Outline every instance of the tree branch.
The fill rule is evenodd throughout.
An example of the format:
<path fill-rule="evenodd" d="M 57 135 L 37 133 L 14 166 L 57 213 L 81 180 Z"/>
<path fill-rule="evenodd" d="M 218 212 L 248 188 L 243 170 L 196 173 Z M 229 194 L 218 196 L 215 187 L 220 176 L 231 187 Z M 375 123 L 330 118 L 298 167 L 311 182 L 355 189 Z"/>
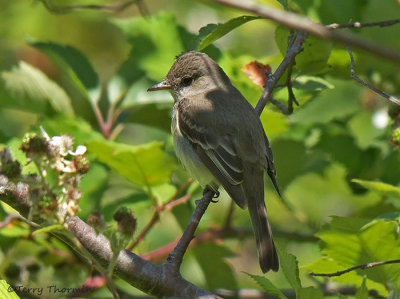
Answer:
<path fill-rule="evenodd" d="M 305 40 L 307 35 L 303 32 L 299 32 L 290 48 L 288 50 L 286 55 L 276 70 L 273 75 L 269 75 L 268 80 L 261 96 L 255 108 L 256 111 L 260 116 L 266 104 L 266 103 L 272 99 L 272 91 L 279 80 L 288 68 L 292 65 L 296 55 L 302 51 L 302 45 Z"/>
<path fill-rule="evenodd" d="M 159 266 L 147 261 L 127 250 L 122 250 L 119 254 L 115 266 L 115 274 L 123 279 L 133 286 L 146 293 L 157 297 L 204 298 L 221 298 L 208 291 L 200 288 L 182 278 L 179 274 L 171 275 L 171 261 Z M 113 253 L 109 240 L 103 234 L 97 234 L 95 230 L 75 215 L 74 217 L 67 218 L 65 225 L 69 232 L 73 234 L 85 251 L 95 258 L 97 262 L 104 267 L 108 265 L 112 259 Z M 11 188 L 13 184 L 7 184 L 6 178 L 0 175 L 0 199 L 17 210 L 24 218 L 30 211 L 29 194 L 27 189 L 20 187 Z M 180 263 L 188 243 L 191 239 L 194 231 L 201 217 L 212 198 L 213 192 L 207 192 L 196 208 L 191 220 L 179 246 L 175 251 L 175 258 L 171 259 L 175 263 Z M 65 234 L 54 233 L 54 235 L 80 253 L 79 249 L 71 241 L 66 240 Z M 34 218 L 35 224 L 43 224 L 44 220 L 40 218 Z"/>
<path fill-rule="evenodd" d="M 362 269 L 367 269 L 372 268 L 378 266 L 392 264 L 396 263 L 400 263 L 400 259 L 397 259 L 393 260 L 383 261 L 373 262 L 369 263 L 355 266 L 344 270 L 331 273 L 315 273 L 313 272 L 309 274 L 313 276 L 329 277 L 340 276 L 344 274 L 355 270 Z"/>
<path fill-rule="evenodd" d="M 211 190 L 205 189 L 202 199 L 196 202 L 196 208 L 183 234 L 178 243 L 174 249 L 169 255 L 167 259 L 166 266 L 170 267 L 172 274 L 178 274 L 184 255 L 190 243 L 194 236 L 194 233 L 199 223 L 201 218 L 206 210 L 208 206 L 211 202 L 215 194 L 215 192 Z"/>
<path fill-rule="evenodd" d="M 381 27 L 390 26 L 400 23 L 400 19 L 393 19 L 395 20 L 390 20 L 374 22 L 368 22 L 364 23 L 356 22 L 352 22 L 344 24 L 338 24 L 336 23 L 325 26 L 330 29 L 335 29 L 350 28 L 354 28 L 373 27 L 377 26 Z"/>
<path fill-rule="evenodd" d="M 271 20 L 283 26 L 325 39 L 341 43 L 346 45 L 350 45 L 384 58 L 388 59 L 395 62 L 400 63 L 400 52 L 380 45 L 376 43 L 359 37 L 353 34 L 332 30 L 328 27 L 304 17 L 291 12 L 281 10 L 271 7 L 247 3 L 243 1 L 227 0 L 214 0 L 212 1 L 218 3 L 245 11 L 253 13 Z"/>
<path fill-rule="evenodd" d="M 347 50 L 349 54 L 351 62 L 350 69 L 351 75 L 353 78 L 354 79 L 360 83 L 373 91 L 379 95 L 400 106 L 400 99 L 397 98 L 393 96 L 389 95 L 377 88 L 371 85 L 360 78 L 355 74 L 355 62 L 353 57 L 352 52 L 349 47 L 346 47 Z"/>
<path fill-rule="evenodd" d="M 251 228 L 247 227 L 236 227 L 228 226 L 224 225 L 222 229 L 209 229 L 195 236 L 189 246 L 194 247 L 205 243 L 216 242 L 222 239 L 227 239 L 231 238 L 242 239 L 250 237 L 253 237 L 253 232 Z M 166 257 L 173 249 L 178 243 L 178 239 L 174 241 L 154 250 L 140 255 L 144 259 L 155 263 L 163 261 Z M 273 234 L 278 237 L 288 239 L 292 241 L 299 242 L 314 242 L 318 239 L 312 235 L 301 234 L 296 232 L 290 232 L 278 230 L 273 230 Z"/>
<path fill-rule="evenodd" d="M 170 210 L 174 207 L 178 205 L 182 204 L 186 202 L 190 199 L 190 194 L 186 194 L 186 195 L 178 199 L 168 202 L 167 203 L 162 205 L 155 211 L 154 212 L 152 217 L 148 223 L 143 229 L 139 235 L 134 242 L 133 242 L 125 249 L 129 250 L 133 250 L 145 237 L 158 221 L 160 218 L 160 214 L 161 212 Z"/>

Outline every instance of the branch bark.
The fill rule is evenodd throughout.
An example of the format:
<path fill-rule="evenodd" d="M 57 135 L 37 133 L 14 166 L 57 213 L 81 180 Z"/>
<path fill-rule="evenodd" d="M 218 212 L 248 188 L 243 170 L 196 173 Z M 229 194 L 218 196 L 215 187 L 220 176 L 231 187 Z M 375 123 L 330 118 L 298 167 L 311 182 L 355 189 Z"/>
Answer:
<path fill-rule="evenodd" d="M 357 76 L 355 72 L 355 62 L 353 57 L 352 52 L 349 47 L 346 47 L 347 50 L 349 54 L 351 62 L 350 69 L 351 75 L 353 79 L 365 86 L 379 95 L 396 104 L 400 106 L 400 99 L 390 95 L 375 87 L 366 82 Z"/>
<path fill-rule="evenodd" d="M 310 34 L 324 39 L 333 41 L 358 48 L 376 55 L 390 60 L 394 62 L 400 63 L 400 52 L 380 45 L 376 43 L 359 37 L 353 34 L 346 32 L 335 31 L 324 25 L 313 21 L 307 18 L 294 13 L 277 9 L 271 7 L 248 3 L 243 1 L 221 0 L 214 0 L 213 2 L 218 3 L 238 9 L 256 14 L 271 20 L 283 26 Z"/>
<path fill-rule="evenodd" d="M 302 50 L 302 46 L 307 36 L 307 34 L 303 32 L 299 32 L 290 48 L 288 50 L 286 55 L 276 70 L 273 74 L 269 76 L 267 83 L 259 100 L 255 108 L 255 110 L 260 116 L 266 104 L 266 103 L 272 99 L 272 92 L 277 83 L 282 76 L 288 68 L 292 65 L 297 54 L 299 54 Z"/>
<path fill-rule="evenodd" d="M 193 233 L 201 217 L 212 198 L 214 194 L 213 192 L 207 192 L 200 202 L 202 203 L 197 206 L 187 229 L 184 234 L 182 243 L 177 250 L 176 258 L 172 259 L 174 267 L 171 268 L 171 260 L 163 265 L 156 265 L 127 250 L 122 250 L 118 256 L 115 267 L 115 274 L 123 279 L 133 286 L 146 293 L 157 297 L 204 298 L 221 298 L 208 291 L 198 287 L 181 277 L 180 273 L 172 270 L 178 268 L 178 270 L 188 243 L 193 237 Z M 79 242 L 81 246 L 103 266 L 107 266 L 111 261 L 113 254 L 109 240 L 103 234 L 97 234 L 94 229 L 76 216 L 67 219 L 65 225 L 68 230 Z M 5 182 L 0 185 L 0 199 L 15 209 L 25 218 L 28 214 L 30 209 L 28 197 L 28 193 L 17 188 L 13 189 L 8 188 Z M 57 237 L 60 237 L 62 241 L 69 245 L 79 253 L 79 248 L 76 248 L 71 241 L 67 242 L 65 234 L 53 234 Z M 38 218 L 33 219 L 37 225 L 43 224 L 45 220 Z M 2 183 L 2 176 L 0 176 L 0 183 Z"/>
<path fill-rule="evenodd" d="M 328 277 L 340 276 L 342 275 L 349 272 L 360 269 L 367 269 L 379 266 L 391 264 L 400 263 L 400 259 L 397 259 L 393 260 L 383 261 L 373 262 L 369 263 L 355 266 L 344 270 L 331 273 L 315 273 L 313 272 L 309 274 L 313 276 Z"/>

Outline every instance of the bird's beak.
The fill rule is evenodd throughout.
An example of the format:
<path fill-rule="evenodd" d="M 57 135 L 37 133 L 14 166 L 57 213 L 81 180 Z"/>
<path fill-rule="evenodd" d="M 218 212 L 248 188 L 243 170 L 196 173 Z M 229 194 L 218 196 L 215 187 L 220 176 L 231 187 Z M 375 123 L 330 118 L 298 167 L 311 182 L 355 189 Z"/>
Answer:
<path fill-rule="evenodd" d="M 147 89 L 147 91 L 153 91 L 162 90 L 171 89 L 172 86 L 165 81 L 167 80 L 164 80 L 154 85 Z"/>

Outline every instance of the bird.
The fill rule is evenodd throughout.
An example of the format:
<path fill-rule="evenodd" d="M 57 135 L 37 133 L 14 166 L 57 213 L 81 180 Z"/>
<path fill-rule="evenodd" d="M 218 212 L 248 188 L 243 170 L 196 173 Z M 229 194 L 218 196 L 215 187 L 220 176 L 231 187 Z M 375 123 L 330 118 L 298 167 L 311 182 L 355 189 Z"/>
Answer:
<path fill-rule="evenodd" d="M 220 66 L 205 53 L 191 51 L 178 56 L 168 72 L 164 80 L 150 87 L 147 91 L 169 90 L 174 99 L 171 127 L 175 149 L 177 156 L 190 175 L 199 182 L 202 187 L 209 189 L 219 194 L 218 189 L 221 185 L 237 205 L 243 209 L 248 208 L 256 241 L 260 267 L 263 273 L 279 270 L 279 261 L 268 218 L 264 197 L 264 171 L 268 174 L 276 190 L 280 194 L 277 182 L 272 150 L 259 117 L 252 106 L 232 83 Z"/>

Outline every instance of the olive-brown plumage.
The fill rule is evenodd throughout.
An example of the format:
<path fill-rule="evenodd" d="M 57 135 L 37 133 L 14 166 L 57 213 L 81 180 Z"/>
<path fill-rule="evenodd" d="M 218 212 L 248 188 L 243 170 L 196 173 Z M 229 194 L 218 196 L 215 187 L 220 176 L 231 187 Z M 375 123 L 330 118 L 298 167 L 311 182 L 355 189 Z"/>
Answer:
<path fill-rule="evenodd" d="M 224 71 L 210 58 L 205 54 L 197 52 L 189 52 L 177 58 L 164 80 L 148 90 L 170 89 L 175 101 L 171 128 L 174 138 L 175 149 L 180 160 L 192 176 L 199 181 L 201 185 L 217 191 L 219 185 L 223 186 L 232 199 L 242 208 L 248 207 L 256 240 L 261 269 L 265 273 L 271 269 L 275 271 L 279 270 L 279 263 L 268 220 L 264 199 L 264 185 L 263 181 L 264 171 L 268 173 L 278 192 L 275 176 L 275 171 L 271 149 L 260 120 L 253 108 L 235 87 L 231 83 Z"/>

